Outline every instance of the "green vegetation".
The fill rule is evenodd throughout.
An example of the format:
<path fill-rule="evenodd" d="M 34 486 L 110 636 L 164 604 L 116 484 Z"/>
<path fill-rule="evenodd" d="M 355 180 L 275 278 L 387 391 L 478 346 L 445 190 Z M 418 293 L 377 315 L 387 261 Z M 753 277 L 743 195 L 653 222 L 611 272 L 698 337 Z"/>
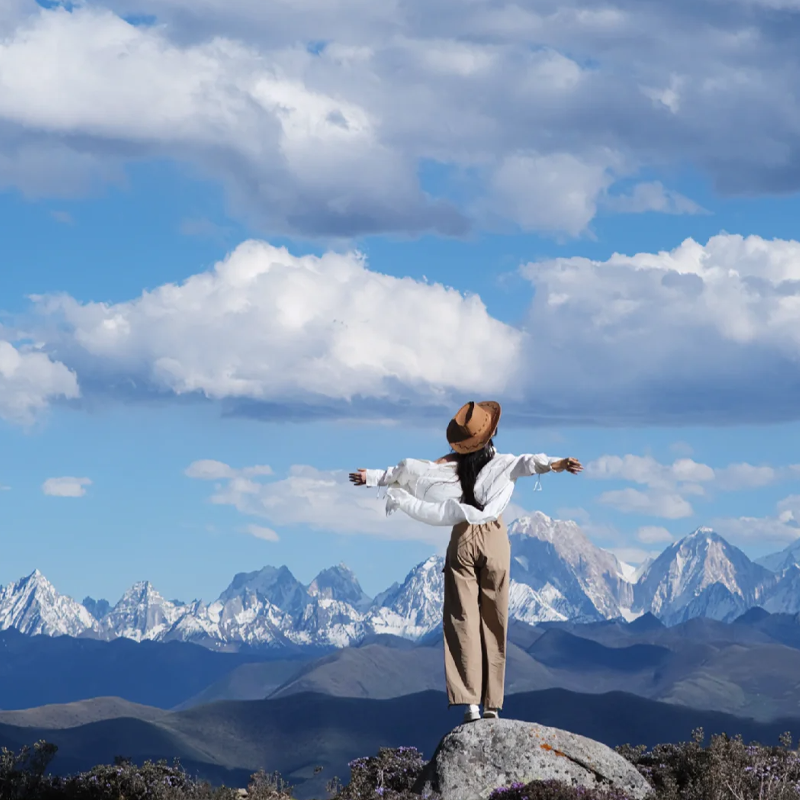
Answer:
<path fill-rule="evenodd" d="M 792 748 L 791 737 L 786 733 L 777 747 L 746 744 L 741 737 L 714 736 L 706 746 L 702 730 L 697 730 L 691 742 L 658 745 L 652 749 L 626 745 L 616 750 L 634 764 L 654 788 L 653 800 L 800 800 L 800 753 Z M 193 780 L 176 761 L 170 766 L 163 760 L 138 766 L 119 756 L 113 765 L 100 765 L 87 772 L 61 777 L 46 772 L 56 752 L 56 746 L 40 740 L 31 748 L 25 747 L 18 753 L 0 749 L 0 800 L 239 800 L 242 790 Z M 382 748 L 376 756 L 359 758 L 350 763 L 351 781 L 343 787 L 336 778 L 328 785 L 329 800 L 420 800 L 412 790 L 426 762 L 417 749 L 403 747 L 394 749 Z M 628 800 L 624 793 L 609 789 L 584 789 L 549 781 L 501 787 L 493 792 L 490 800 Z M 253 773 L 247 792 L 247 800 L 291 800 L 293 790 L 277 774 Z"/>

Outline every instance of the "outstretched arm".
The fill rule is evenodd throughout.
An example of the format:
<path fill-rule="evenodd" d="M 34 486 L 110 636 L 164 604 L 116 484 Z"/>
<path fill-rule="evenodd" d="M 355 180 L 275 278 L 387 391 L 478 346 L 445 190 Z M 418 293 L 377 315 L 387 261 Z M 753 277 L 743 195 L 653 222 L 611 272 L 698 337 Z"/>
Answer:
<path fill-rule="evenodd" d="M 441 464 L 453 460 L 454 455 L 450 454 L 432 462 L 428 460 L 409 458 L 405 459 L 395 466 L 384 470 L 364 469 L 362 468 L 350 474 L 349 479 L 355 486 L 379 486 L 402 485 L 407 484 L 411 479 L 428 471 L 433 463 Z"/>
<path fill-rule="evenodd" d="M 552 458 L 542 454 L 528 454 L 517 457 L 512 467 L 511 476 L 512 480 L 533 475 L 543 474 L 550 471 L 559 472 L 567 471 L 573 474 L 577 474 L 583 470 L 581 463 L 576 458 Z"/>
<path fill-rule="evenodd" d="M 408 460 L 404 460 L 396 466 L 387 468 L 386 470 L 360 468 L 356 472 L 350 473 L 349 478 L 352 483 L 357 486 L 387 486 L 397 483 L 401 483 L 406 479 L 408 470 L 407 465 Z"/>

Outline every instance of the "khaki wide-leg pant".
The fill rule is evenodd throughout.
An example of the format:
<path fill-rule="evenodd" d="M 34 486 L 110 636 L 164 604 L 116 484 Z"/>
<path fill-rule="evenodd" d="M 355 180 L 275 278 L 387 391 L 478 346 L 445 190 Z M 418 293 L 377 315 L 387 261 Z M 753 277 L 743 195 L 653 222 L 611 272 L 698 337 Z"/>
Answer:
<path fill-rule="evenodd" d="M 484 707 L 500 709 L 503 705 L 506 656 L 510 556 L 510 545 L 505 524 L 501 519 L 478 525 L 462 523 L 453 528 L 445 560 L 444 577 L 444 615 L 443 619 L 446 687 L 450 705 L 483 703 Z"/>

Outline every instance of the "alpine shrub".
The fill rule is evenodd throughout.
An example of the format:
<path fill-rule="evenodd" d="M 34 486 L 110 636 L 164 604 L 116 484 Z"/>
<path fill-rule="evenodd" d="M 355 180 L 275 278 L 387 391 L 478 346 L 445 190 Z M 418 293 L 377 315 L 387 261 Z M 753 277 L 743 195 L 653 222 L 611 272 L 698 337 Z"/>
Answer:
<path fill-rule="evenodd" d="M 32 752 L 26 745 L 17 755 L 4 748 L 0 752 L 0 800 L 240 800 L 239 790 L 227 786 L 214 787 L 207 781 L 197 781 L 187 774 L 176 758 L 171 766 L 164 759 L 156 762 L 147 759 L 141 767 L 131 763 L 129 759 L 117 757 L 113 765 L 98 765 L 87 771 L 63 777 L 44 773 L 57 750 L 55 745 L 40 741 L 35 744 Z M 252 775 L 247 791 L 247 800 L 292 800 L 291 790 L 277 773 L 267 774 L 263 770 Z"/>
<path fill-rule="evenodd" d="M 555 780 L 536 781 L 525 784 L 521 783 L 515 783 L 507 787 L 499 787 L 491 793 L 489 800 L 631 800 L 626 794 L 613 789 L 599 788 L 587 788 L 569 785 Z"/>
<path fill-rule="evenodd" d="M 702 729 L 696 729 L 691 742 L 658 745 L 649 751 L 643 747 L 624 746 L 616 749 L 625 757 L 632 762 L 654 787 L 657 800 L 798 800 L 800 796 L 800 756 L 792 747 L 792 737 L 788 733 L 781 736 L 781 746 L 763 746 L 756 743 L 745 744 L 741 736 L 730 737 L 723 734 L 714 736 L 707 747 L 703 746 L 704 734 Z"/>
<path fill-rule="evenodd" d="M 421 795 L 412 792 L 412 788 L 426 763 L 420 751 L 412 747 L 380 748 L 377 756 L 357 758 L 349 764 L 351 775 L 350 783 L 341 789 L 336 784 L 331 787 L 337 791 L 333 800 L 421 800 Z"/>

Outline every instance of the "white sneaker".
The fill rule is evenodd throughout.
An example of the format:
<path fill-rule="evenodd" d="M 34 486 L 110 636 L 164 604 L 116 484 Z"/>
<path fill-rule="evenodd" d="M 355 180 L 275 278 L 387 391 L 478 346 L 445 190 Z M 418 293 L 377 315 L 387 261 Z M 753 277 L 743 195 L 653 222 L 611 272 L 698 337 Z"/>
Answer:
<path fill-rule="evenodd" d="M 479 705 L 472 704 L 468 706 L 464 714 L 464 718 L 463 720 L 465 723 L 475 721 L 480 719 L 480 709 Z"/>
<path fill-rule="evenodd" d="M 495 719 L 499 718 L 499 709 L 494 709 L 486 708 L 483 713 L 483 719 Z"/>

